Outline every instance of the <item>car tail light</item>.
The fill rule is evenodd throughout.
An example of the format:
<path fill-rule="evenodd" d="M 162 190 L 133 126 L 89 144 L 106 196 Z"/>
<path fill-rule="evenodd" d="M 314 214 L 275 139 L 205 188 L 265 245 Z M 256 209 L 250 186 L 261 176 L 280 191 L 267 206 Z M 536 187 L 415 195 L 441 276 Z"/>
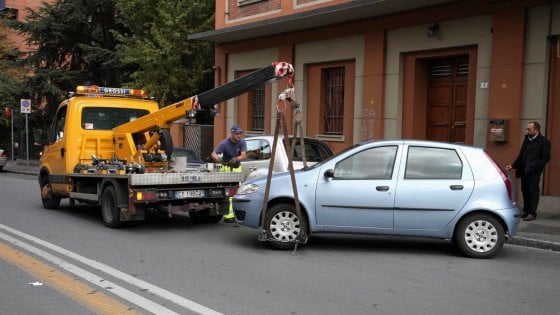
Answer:
<path fill-rule="evenodd" d="M 6 153 L 4 151 L 1 155 L 0 153 L 0 157 L 3 157 L 7 158 L 8 157 Z"/>
<path fill-rule="evenodd" d="M 500 175 L 506 187 L 508 194 L 509 199 L 513 201 L 513 196 L 512 183 L 510 178 L 505 174 L 500 166 L 489 156 L 487 152 L 484 152 L 487 157 L 491 162 L 494 166 Z"/>

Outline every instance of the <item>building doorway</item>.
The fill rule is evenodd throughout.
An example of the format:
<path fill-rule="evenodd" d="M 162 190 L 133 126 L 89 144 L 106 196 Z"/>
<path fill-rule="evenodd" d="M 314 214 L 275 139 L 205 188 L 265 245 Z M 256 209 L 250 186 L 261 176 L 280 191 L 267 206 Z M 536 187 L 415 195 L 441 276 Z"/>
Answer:
<path fill-rule="evenodd" d="M 425 51 L 408 53 L 404 57 L 403 88 L 402 119 L 402 137 L 407 138 L 433 140 L 472 145 L 474 141 L 474 124 L 477 51 L 476 46 L 444 49 L 435 51 Z"/>
<path fill-rule="evenodd" d="M 456 143 L 465 143 L 465 137 L 466 118 L 467 100 L 467 93 L 469 70 L 468 56 L 461 56 L 457 57 L 432 59 L 428 61 L 428 91 L 426 133 L 427 140 L 442 141 Z"/>

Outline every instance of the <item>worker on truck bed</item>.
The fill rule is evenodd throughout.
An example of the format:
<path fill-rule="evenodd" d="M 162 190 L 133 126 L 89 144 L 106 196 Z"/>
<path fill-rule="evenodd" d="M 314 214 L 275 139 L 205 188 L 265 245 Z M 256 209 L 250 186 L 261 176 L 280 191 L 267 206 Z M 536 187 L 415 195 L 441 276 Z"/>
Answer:
<path fill-rule="evenodd" d="M 214 162 L 222 163 L 221 171 L 241 172 L 241 166 L 240 161 L 245 159 L 247 156 L 247 146 L 246 142 L 242 137 L 243 131 L 239 125 L 233 125 L 230 129 L 230 136 L 219 143 L 215 150 L 210 154 Z M 230 223 L 234 221 L 234 216 L 231 197 L 230 201 L 228 213 L 223 216 L 224 222 Z M 222 154 L 222 159 L 219 158 L 219 154 Z"/>

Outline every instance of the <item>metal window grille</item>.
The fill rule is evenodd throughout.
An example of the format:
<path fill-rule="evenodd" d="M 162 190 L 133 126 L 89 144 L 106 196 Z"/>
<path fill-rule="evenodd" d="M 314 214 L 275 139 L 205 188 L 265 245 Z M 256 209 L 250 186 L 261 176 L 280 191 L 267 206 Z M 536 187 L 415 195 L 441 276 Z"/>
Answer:
<path fill-rule="evenodd" d="M 336 68 L 327 68 L 323 70 L 325 79 L 324 84 L 325 93 L 324 106 L 324 134 L 342 135 L 343 131 L 344 105 L 344 85 L 345 71 L 344 67 L 338 67 Z"/>
<path fill-rule="evenodd" d="M 254 131 L 264 131 L 264 127 L 265 95 L 265 90 L 264 86 L 252 90 L 251 95 L 252 116 L 251 118 L 252 124 L 251 129 Z"/>

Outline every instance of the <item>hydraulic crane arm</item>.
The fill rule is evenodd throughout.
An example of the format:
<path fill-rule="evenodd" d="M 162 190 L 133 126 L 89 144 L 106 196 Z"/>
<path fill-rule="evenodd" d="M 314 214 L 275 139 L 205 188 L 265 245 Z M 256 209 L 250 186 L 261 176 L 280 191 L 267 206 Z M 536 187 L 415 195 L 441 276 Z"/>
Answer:
<path fill-rule="evenodd" d="M 130 133 L 134 134 L 153 130 L 159 128 L 164 129 L 169 128 L 169 123 L 188 116 L 190 111 L 205 108 L 212 108 L 214 105 L 254 89 L 264 83 L 293 75 L 293 68 L 291 64 L 283 62 L 276 62 L 269 66 L 262 68 L 242 77 L 210 90 L 189 98 L 167 106 L 158 111 L 142 117 L 134 121 L 118 126 L 112 130 L 116 133 Z"/>
<path fill-rule="evenodd" d="M 289 85 L 292 85 L 292 79 L 294 71 L 291 64 L 284 62 L 274 62 L 272 65 L 262 68 L 242 77 L 215 88 L 189 98 L 167 106 L 157 111 L 139 118 L 133 121 L 117 126 L 112 130 L 115 136 L 114 140 L 118 156 L 130 156 L 136 159 L 141 156 L 142 152 L 150 151 L 153 146 L 160 141 L 168 156 L 172 153 L 172 140 L 168 130 L 170 123 L 184 117 L 189 117 L 192 112 L 202 108 L 207 109 L 212 108 L 214 105 L 252 90 L 261 85 L 268 82 L 286 77 L 290 78 Z M 136 144 L 134 135 L 149 132 L 151 133 L 143 144 Z"/>

